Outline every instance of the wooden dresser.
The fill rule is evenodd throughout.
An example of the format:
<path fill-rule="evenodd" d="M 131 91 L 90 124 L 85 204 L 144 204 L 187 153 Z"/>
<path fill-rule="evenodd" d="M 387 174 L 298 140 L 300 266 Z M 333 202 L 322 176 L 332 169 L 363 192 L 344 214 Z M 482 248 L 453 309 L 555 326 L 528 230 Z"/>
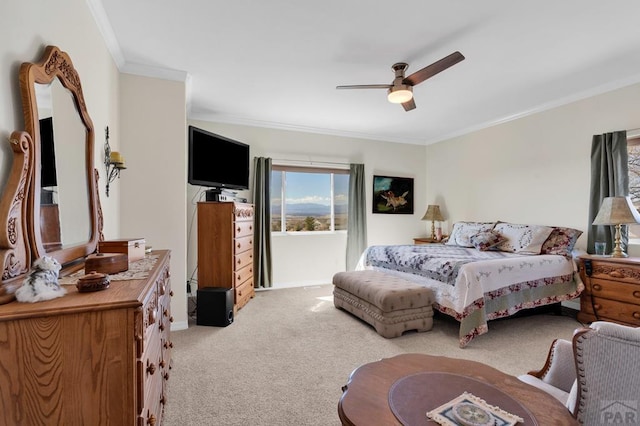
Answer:
<path fill-rule="evenodd" d="M 608 321 L 635 326 L 640 326 L 640 258 L 617 258 L 597 256 L 580 256 L 579 261 L 579 268 L 581 277 L 585 285 L 585 291 L 581 294 L 580 303 L 581 307 L 577 319 L 582 322 L 590 322 L 598 320 Z"/>
<path fill-rule="evenodd" d="M 233 202 L 200 202 L 197 209 L 198 225 L 198 288 L 215 287 L 234 288 L 234 310 L 240 309 L 255 295 L 254 286 L 253 246 L 254 218 L 254 209 L 252 204 Z"/>
<path fill-rule="evenodd" d="M 157 261 L 146 279 L 119 281 L 112 281 L 107 290 L 79 294 L 73 285 L 66 286 L 68 293 L 61 298 L 32 304 L 13 302 L 0 306 L 0 425 L 115 425 L 150 426 L 162 423 L 171 359 L 170 324 L 172 320 L 170 306 L 171 293 L 169 274 L 170 251 L 156 251 Z"/>

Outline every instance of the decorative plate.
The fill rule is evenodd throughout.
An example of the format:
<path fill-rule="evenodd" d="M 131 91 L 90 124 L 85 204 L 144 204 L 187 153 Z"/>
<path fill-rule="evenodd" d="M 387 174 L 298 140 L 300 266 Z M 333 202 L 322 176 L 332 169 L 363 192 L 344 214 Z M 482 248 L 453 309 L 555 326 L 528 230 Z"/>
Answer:
<path fill-rule="evenodd" d="M 463 394 L 444 404 L 426 413 L 427 417 L 441 425 L 446 426 L 490 426 L 494 425 L 499 426 L 514 426 L 525 421 L 521 417 L 507 412 L 496 406 L 490 405 L 484 400 L 468 392 L 464 392 Z"/>
<path fill-rule="evenodd" d="M 479 406 L 468 402 L 463 402 L 457 404 L 452 407 L 452 414 L 459 423 L 464 426 L 491 426 L 495 425 L 495 419 L 490 413 Z"/>

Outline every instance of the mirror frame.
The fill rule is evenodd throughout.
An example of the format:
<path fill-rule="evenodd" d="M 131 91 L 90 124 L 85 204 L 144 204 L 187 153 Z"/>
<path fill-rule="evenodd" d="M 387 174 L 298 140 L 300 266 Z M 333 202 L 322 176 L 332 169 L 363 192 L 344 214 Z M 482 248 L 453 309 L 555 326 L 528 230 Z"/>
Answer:
<path fill-rule="evenodd" d="M 32 179 L 32 190 L 29 198 L 28 209 L 30 216 L 28 231 L 30 238 L 34 260 L 45 255 L 53 257 L 63 265 L 73 262 L 95 252 L 99 238 L 97 215 L 97 193 L 95 180 L 93 179 L 94 163 L 94 147 L 95 135 L 92 121 L 87 110 L 78 73 L 74 67 L 70 57 L 55 46 L 47 46 L 41 61 L 37 63 L 23 63 L 20 69 L 19 77 L 25 123 L 25 129 L 32 137 L 34 145 L 34 171 Z M 40 229 L 40 185 L 40 136 L 38 107 L 35 89 L 35 83 L 49 85 L 56 77 L 65 88 L 71 92 L 78 113 L 86 129 L 85 152 L 87 185 L 91 226 L 89 238 L 87 242 L 58 250 L 47 252 L 44 247 Z"/>
<path fill-rule="evenodd" d="M 93 124 L 87 110 L 78 73 L 74 67 L 69 55 L 55 46 L 47 46 L 41 60 L 36 63 L 22 63 L 19 72 L 19 79 L 26 132 L 14 132 L 10 140 L 14 155 L 13 165 L 0 204 L 0 226 L 6 225 L 0 234 L 0 259 L 3 263 L 2 282 L 0 286 L 0 303 L 5 303 L 13 299 L 13 292 L 21 283 L 16 283 L 21 275 L 28 272 L 32 261 L 46 255 L 56 258 L 64 267 L 81 262 L 88 255 L 95 252 L 99 241 L 103 239 L 102 231 L 103 221 L 98 192 L 98 173 L 94 166 L 94 146 L 95 136 Z M 56 77 L 71 94 L 78 113 L 86 129 L 85 145 L 86 177 L 89 204 L 90 226 L 88 242 L 47 252 L 43 244 L 40 225 L 40 137 L 38 108 L 35 89 L 35 84 L 50 84 Z"/>

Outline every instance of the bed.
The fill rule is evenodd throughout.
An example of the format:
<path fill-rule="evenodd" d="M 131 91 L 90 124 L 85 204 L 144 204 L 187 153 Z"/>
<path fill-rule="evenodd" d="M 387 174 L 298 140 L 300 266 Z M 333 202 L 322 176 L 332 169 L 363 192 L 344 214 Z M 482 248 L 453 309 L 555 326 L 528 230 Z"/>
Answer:
<path fill-rule="evenodd" d="M 356 269 L 373 269 L 400 276 L 431 289 L 435 296 L 434 309 L 451 316 L 460 322 L 459 337 L 460 347 L 464 347 L 474 338 L 488 331 L 488 321 L 512 315 L 521 310 L 570 300 L 579 296 L 584 287 L 577 270 L 577 264 L 571 254 L 576 241 L 582 232 L 571 228 L 513 224 L 500 222 L 460 222 L 455 224 L 448 240 L 443 244 L 370 246 L 364 252 Z"/>

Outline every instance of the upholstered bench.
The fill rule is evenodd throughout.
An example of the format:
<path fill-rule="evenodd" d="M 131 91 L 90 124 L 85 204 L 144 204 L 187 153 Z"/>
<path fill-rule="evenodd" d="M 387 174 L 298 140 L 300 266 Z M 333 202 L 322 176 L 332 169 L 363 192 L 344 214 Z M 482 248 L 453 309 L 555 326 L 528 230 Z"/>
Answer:
<path fill-rule="evenodd" d="M 333 275 L 334 293 L 334 307 L 343 309 L 373 326 L 380 335 L 386 338 L 400 337 L 406 330 L 429 331 L 432 327 L 433 312 L 432 307 L 434 298 L 431 290 L 417 284 L 393 275 L 371 270 L 342 272 Z"/>

